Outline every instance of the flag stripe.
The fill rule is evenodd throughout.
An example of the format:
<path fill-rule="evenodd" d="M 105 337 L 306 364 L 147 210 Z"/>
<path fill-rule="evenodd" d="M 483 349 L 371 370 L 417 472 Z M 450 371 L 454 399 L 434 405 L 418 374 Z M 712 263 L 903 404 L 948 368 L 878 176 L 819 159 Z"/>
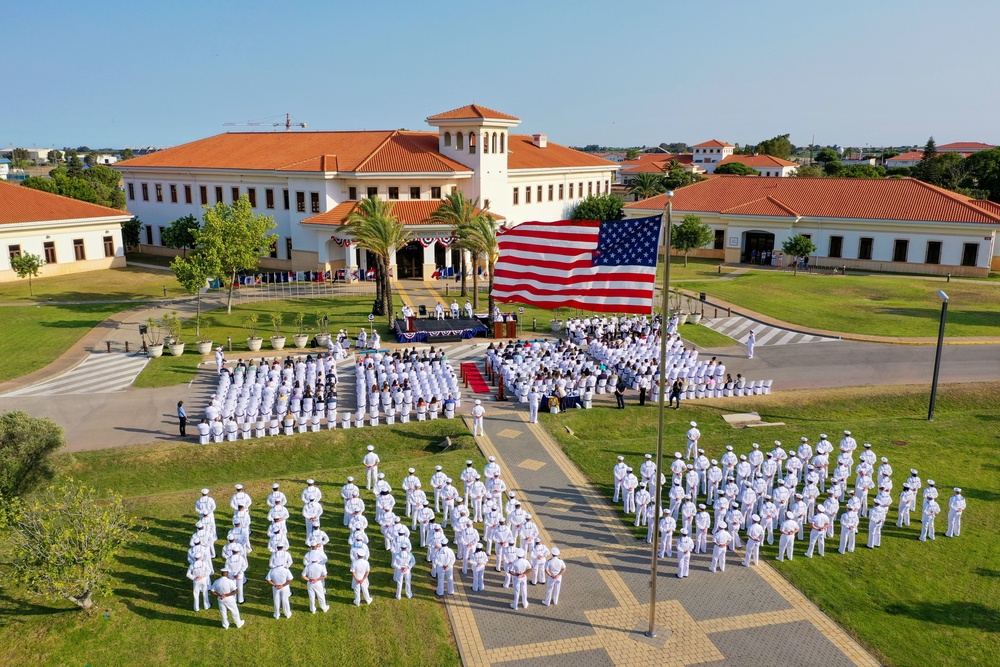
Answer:
<path fill-rule="evenodd" d="M 552 289 L 561 289 L 574 284 L 586 284 L 592 286 L 604 283 L 616 285 L 620 289 L 628 289 L 631 283 L 644 286 L 654 282 L 655 276 L 636 273 L 614 273 L 597 272 L 591 268 L 591 277 L 579 276 L 576 280 L 570 281 L 563 278 L 566 272 L 554 271 L 545 271 L 537 269 L 533 271 L 507 271 L 497 272 L 494 277 L 494 285 L 508 285 L 516 288 L 521 282 L 530 283 L 535 282 Z M 630 271 L 633 267 L 615 267 L 622 271 Z"/>

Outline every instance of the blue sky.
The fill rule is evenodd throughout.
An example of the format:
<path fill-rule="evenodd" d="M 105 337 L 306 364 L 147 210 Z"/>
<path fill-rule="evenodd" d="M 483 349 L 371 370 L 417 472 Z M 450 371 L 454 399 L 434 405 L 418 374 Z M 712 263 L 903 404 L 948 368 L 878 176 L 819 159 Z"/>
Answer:
<path fill-rule="evenodd" d="M 6 2 L 3 13 L 5 67 L 0 72 L 0 146 L 169 146 L 225 131 L 224 122 L 283 118 L 286 111 L 313 129 L 425 129 L 424 117 L 475 101 L 522 118 L 518 132 L 546 132 L 552 141 L 565 144 L 640 145 L 671 141 L 694 143 L 712 138 L 745 144 L 790 131 L 793 143 L 864 145 L 923 143 L 931 134 L 940 142 L 976 140 L 999 144 L 997 67 L 1000 62 L 1000 4 L 994 0 L 950 2 L 879 0 L 717 2 L 547 0 L 455 3 L 430 0 L 390 2 L 172 0 L 160 3 L 108 1 L 102 2 Z"/>

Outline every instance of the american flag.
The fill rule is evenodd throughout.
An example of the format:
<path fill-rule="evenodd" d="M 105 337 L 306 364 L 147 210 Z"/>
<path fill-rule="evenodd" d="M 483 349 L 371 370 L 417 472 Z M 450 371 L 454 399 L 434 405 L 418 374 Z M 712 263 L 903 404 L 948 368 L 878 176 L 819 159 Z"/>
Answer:
<path fill-rule="evenodd" d="M 502 233 L 498 240 L 499 252 L 492 295 L 496 301 L 525 303 L 543 308 L 572 307 L 601 312 L 647 313 L 651 312 L 661 226 L 661 215 L 645 218 L 615 221 L 589 221 L 525 222 Z"/>

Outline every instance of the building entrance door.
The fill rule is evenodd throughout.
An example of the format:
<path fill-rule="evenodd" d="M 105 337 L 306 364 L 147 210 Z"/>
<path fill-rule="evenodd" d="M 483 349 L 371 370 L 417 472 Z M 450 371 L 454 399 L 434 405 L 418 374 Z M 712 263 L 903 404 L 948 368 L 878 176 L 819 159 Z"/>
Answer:
<path fill-rule="evenodd" d="M 414 241 L 396 252 L 396 259 L 397 269 L 400 279 L 421 279 L 423 268 L 423 254 L 424 250 L 419 242 Z"/>
<path fill-rule="evenodd" d="M 755 231 L 751 231 L 744 234 L 744 241 L 741 262 L 748 263 L 752 261 L 760 263 L 759 257 L 762 252 L 774 251 L 775 234 L 769 232 Z"/>

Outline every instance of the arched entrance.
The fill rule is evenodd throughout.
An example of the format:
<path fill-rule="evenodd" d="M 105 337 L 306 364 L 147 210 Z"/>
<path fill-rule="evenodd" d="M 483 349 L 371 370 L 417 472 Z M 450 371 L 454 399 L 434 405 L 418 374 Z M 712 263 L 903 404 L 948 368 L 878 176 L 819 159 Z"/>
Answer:
<path fill-rule="evenodd" d="M 424 247 L 417 241 L 412 241 L 403 248 L 396 251 L 396 262 L 398 274 L 397 279 L 423 279 L 423 261 Z"/>
<path fill-rule="evenodd" d="M 743 234 L 743 240 L 741 262 L 749 263 L 755 252 L 757 257 L 762 252 L 774 251 L 775 234 L 763 231 L 748 231 Z"/>

